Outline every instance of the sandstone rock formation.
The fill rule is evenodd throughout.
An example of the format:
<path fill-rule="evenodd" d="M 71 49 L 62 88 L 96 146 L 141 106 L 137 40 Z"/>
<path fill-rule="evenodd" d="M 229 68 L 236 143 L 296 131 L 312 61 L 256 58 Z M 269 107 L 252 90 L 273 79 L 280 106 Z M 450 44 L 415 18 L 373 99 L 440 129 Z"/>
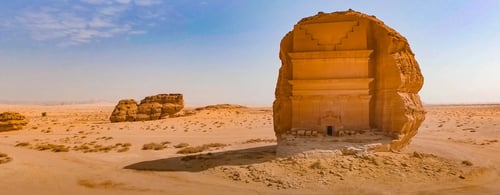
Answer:
<path fill-rule="evenodd" d="M 282 64 L 279 73 L 273 106 L 274 116 L 274 127 L 278 142 L 278 148 L 287 145 L 294 145 L 305 140 L 314 140 L 317 147 L 339 142 L 365 142 L 369 140 L 379 140 L 386 149 L 398 150 L 405 146 L 416 133 L 426 115 L 418 94 L 423 84 L 423 77 L 406 38 L 374 17 L 355 11 L 349 10 L 344 12 L 322 13 L 302 19 L 294 27 L 282 40 L 279 54 Z"/>
<path fill-rule="evenodd" d="M 116 105 L 114 110 L 110 118 L 110 121 L 113 122 L 136 121 L 136 117 L 138 108 L 137 103 L 135 100 L 131 99 L 123 99 L 125 100 L 120 100 L 118 104 Z"/>
<path fill-rule="evenodd" d="M 209 105 L 204 107 L 200 107 L 195 109 L 196 111 L 207 110 L 211 110 L 228 109 L 246 109 L 247 107 L 241 105 L 231 104 L 217 104 L 215 105 Z"/>
<path fill-rule="evenodd" d="M 156 120 L 172 116 L 183 109 L 184 103 L 182 94 L 161 94 L 153 96 L 149 96 L 142 100 L 138 105 L 135 100 L 130 99 L 120 100 L 113 112 L 110 118 L 111 122 L 137 121 Z"/>
<path fill-rule="evenodd" d="M 16 112 L 5 112 L 0 114 L 0 132 L 2 131 L 19 130 L 23 128 L 24 126 L 28 124 L 26 117 Z"/>

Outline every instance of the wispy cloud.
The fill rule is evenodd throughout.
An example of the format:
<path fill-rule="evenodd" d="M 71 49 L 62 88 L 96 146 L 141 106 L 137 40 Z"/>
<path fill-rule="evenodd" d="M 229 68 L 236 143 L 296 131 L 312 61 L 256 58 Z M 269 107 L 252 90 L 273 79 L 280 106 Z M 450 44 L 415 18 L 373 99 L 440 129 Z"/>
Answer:
<path fill-rule="evenodd" d="M 7 20 L 2 20 L 4 21 L 0 21 L 0 26 L 3 28 L 9 28 L 13 25 L 12 24 L 11 22 Z"/>
<path fill-rule="evenodd" d="M 129 34 L 137 35 L 138 34 L 143 34 L 147 33 L 147 31 L 139 30 L 133 30 L 135 31 L 130 31 Z"/>
<path fill-rule="evenodd" d="M 121 13 L 126 11 L 126 10 L 130 8 L 126 6 L 106 6 L 108 7 L 104 7 L 98 8 L 97 12 L 98 12 L 97 14 L 105 15 L 110 16 L 117 15 L 121 14 Z"/>
<path fill-rule="evenodd" d="M 97 4 L 95 5 L 104 4 L 111 4 L 114 2 L 111 0 L 81 0 L 82 2 L 90 4 Z"/>
<path fill-rule="evenodd" d="M 117 3 L 126 4 L 130 3 L 132 1 L 130 0 L 115 0 Z"/>
<path fill-rule="evenodd" d="M 117 3 L 124 4 L 128 4 L 132 2 L 137 5 L 140 6 L 150 6 L 158 4 L 160 4 L 163 2 L 160 0 L 120 0 L 82 0 L 82 2 L 90 4 L 100 5 L 105 4 L 112 4 L 116 2 Z"/>
<path fill-rule="evenodd" d="M 83 4 L 68 6 L 63 8 L 47 6 L 28 10 L 17 16 L 17 20 L 24 28 L 30 32 L 32 39 L 39 41 L 46 41 L 50 40 L 55 41 L 58 46 L 68 46 L 84 44 L 102 39 L 109 38 L 121 35 L 134 35 L 145 34 L 148 30 L 140 28 L 146 28 L 148 24 L 157 20 L 163 20 L 161 14 L 150 14 L 145 17 L 137 16 L 135 20 L 129 21 L 125 16 L 137 6 L 143 7 L 161 3 L 161 1 L 153 0 L 82 0 Z M 150 11 L 143 9 L 141 13 L 150 13 Z"/>
<path fill-rule="evenodd" d="M 159 0 L 135 0 L 134 3 L 139 6 L 150 6 L 158 4 L 161 4 L 161 1 Z"/>

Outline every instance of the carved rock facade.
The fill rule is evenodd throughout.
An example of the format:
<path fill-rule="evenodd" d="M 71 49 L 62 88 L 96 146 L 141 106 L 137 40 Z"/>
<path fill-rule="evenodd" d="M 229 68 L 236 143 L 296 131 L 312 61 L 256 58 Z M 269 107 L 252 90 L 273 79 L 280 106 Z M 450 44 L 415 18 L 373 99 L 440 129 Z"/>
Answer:
<path fill-rule="evenodd" d="M 23 128 L 24 126 L 28 124 L 26 117 L 16 112 L 5 112 L 0 114 L 0 132 L 2 131 L 19 130 Z"/>
<path fill-rule="evenodd" d="M 388 149 L 400 149 L 408 144 L 425 118 L 425 112 L 418 94 L 423 84 L 423 76 L 406 39 L 398 33 L 373 16 L 369 16 L 355 11 L 350 10 L 343 12 L 336 12 L 328 14 L 320 13 L 314 16 L 302 19 L 294 27 L 281 41 L 279 56 L 282 62 L 277 83 L 273 107 L 274 115 L 274 127 L 278 142 L 278 148 L 285 145 L 296 145 L 300 137 L 307 137 L 316 142 L 325 143 L 364 140 L 389 140 L 382 144 Z M 340 138 L 351 135 L 350 139 Z"/>
<path fill-rule="evenodd" d="M 116 106 L 110 118 L 111 123 L 112 122 L 139 121 L 156 120 L 172 116 L 182 110 L 184 106 L 183 95 L 181 94 L 158 94 L 160 95 L 149 96 L 144 99 L 138 105 L 135 100 L 131 99 L 120 100 Z"/>

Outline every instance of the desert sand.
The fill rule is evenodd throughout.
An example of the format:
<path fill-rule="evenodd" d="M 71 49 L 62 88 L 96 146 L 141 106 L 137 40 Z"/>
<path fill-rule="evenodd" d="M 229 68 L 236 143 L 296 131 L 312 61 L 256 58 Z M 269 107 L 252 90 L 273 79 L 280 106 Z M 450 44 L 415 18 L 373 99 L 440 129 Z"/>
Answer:
<path fill-rule="evenodd" d="M 2 194 L 330 194 L 334 192 L 340 194 L 490 194 L 500 193 L 500 142 L 500 105 L 426 105 L 426 119 L 409 146 L 400 151 L 358 155 L 342 155 L 325 159 L 279 158 L 275 155 L 276 142 L 272 122 L 272 107 L 257 108 L 233 107 L 202 109 L 186 108 L 195 111 L 194 115 L 153 121 L 112 123 L 108 120 L 114 105 L 87 105 L 38 106 L 34 105 L 0 105 L 0 112 L 15 111 L 25 115 L 30 122 L 23 130 L 0 132 L 0 172 Z M 46 112 L 48 116 L 42 117 L 41 112 Z"/>

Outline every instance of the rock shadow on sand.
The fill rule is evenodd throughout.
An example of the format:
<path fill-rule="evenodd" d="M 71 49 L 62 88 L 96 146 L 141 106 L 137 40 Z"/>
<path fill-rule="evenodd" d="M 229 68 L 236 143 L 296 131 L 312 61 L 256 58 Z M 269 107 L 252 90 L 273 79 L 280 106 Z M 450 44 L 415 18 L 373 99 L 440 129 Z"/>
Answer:
<path fill-rule="evenodd" d="M 276 145 L 272 145 L 270 146 L 266 146 L 219 152 L 174 157 L 156 160 L 140 162 L 125 166 L 124 169 L 129 169 L 147 171 L 160 171 L 175 172 L 179 171 L 190 172 L 200 172 L 212 168 L 220 166 L 228 166 L 251 165 L 251 164 L 267 162 L 276 159 Z"/>

